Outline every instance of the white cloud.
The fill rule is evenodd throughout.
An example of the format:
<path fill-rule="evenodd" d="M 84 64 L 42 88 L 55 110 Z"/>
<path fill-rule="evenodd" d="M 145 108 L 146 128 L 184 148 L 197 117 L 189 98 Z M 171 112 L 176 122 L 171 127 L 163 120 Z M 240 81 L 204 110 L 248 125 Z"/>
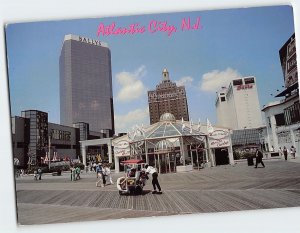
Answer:
<path fill-rule="evenodd" d="M 186 77 L 183 77 L 180 79 L 176 81 L 175 81 L 178 87 L 179 86 L 190 86 L 192 84 L 193 80 L 193 78 L 189 76 L 184 76 Z"/>
<path fill-rule="evenodd" d="M 200 89 L 203 91 L 217 91 L 222 87 L 224 86 L 227 87 L 230 81 L 234 79 L 237 79 L 242 77 L 241 74 L 239 74 L 237 70 L 233 70 L 232 68 L 228 67 L 226 70 L 222 71 L 216 70 L 206 73 L 202 76 L 202 80 L 200 84 Z"/>
<path fill-rule="evenodd" d="M 136 109 L 124 115 L 116 115 L 114 116 L 115 120 L 115 126 L 116 132 L 125 132 L 132 130 L 132 127 L 143 124 L 145 125 L 149 125 L 149 111 L 147 106 L 146 108 L 142 109 Z"/>
<path fill-rule="evenodd" d="M 117 74 L 116 75 L 117 81 L 121 88 L 117 95 L 117 100 L 123 102 L 128 102 L 132 100 L 137 99 L 146 92 L 146 89 L 143 83 L 140 79 L 146 74 L 146 69 L 144 65 L 142 65 L 137 69 L 133 72 L 128 72 L 124 71 Z"/>

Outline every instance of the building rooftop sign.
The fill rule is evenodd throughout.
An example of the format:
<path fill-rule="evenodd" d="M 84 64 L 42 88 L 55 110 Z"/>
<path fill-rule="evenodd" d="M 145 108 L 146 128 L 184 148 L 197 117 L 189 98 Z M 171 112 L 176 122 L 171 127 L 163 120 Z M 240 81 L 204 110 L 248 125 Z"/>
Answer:
<path fill-rule="evenodd" d="M 89 44 L 97 46 L 107 47 L 108 49 L 108 44 L 104 42 L 97 40 L 86 37 L 76 35 L 68 34 L 70 35 L 65 35 L 64 40 L 64 41 L 69 40 L 75 40 L 80 42 Z"/>

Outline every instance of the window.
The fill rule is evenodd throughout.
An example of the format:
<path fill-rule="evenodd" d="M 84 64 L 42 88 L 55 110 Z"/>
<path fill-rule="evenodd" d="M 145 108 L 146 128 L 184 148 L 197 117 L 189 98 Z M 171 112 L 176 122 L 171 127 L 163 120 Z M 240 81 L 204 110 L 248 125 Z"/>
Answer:
<path fill-rule="evenodd" d="M 276 125 L 277 126 L 281 126 L 285 125 L 285 121 L 284 114 L 283 113 L 275 115 Z"/>
<path fill-rule="evenodd" d="M 221 102 L 222 102 L 226 101 L 225 97 L 221 97 Z"/>
<path fill-rule="evenodd" d="M 245 84 L 248 84 L 255 83 L 254 78 L 252 77 L 250 78 L 245 78 L 244 80 Z"/>
<path fill-rule="evenodd" d="M 289 125 L 294 124 L 300 122 L 300 106 L 299 102 L 295 102 L 294 104 L 285 109 L 284 110 L 284 115 L 286 124 Z"/>
<path fill-rule="evenodd" d="M 241 79 L 236 79 L 238 80 L 233 80 L 233 84 L 234 86 L 241 85 L 243 84 L 243 80 Z"/>

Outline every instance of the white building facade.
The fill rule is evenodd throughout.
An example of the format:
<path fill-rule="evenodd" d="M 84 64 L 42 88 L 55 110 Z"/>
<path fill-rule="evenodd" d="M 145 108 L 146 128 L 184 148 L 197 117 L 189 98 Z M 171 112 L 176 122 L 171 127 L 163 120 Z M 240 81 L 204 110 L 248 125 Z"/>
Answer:
<path fill-rule="evenodd" d="M 215 103 L 217 116 L 217 124 L 221 126 L 230 128 L 234 130 L 249 128 L 258 128 L 263 125 L 258 95 L 257 89 L 257 85 L 255 77 L 251 76 L 238 79 L 232 80 L 227 88 L 223 87 L 222 90 L 217 93 L 217 98 Z"/>
<path fill-rule="evenodd" d="M 299 98 L 298 75 L 296 53 L 295 34 L 293 34 L 286 42 L 279 51 L 280 59 L 283 73 L 285 88 L 282 92 L 276 95 L 276 97 L 281 97 L 281 99 L 268 104 L 261 110 L 265 113 L 266 125 L 266 129 L 267 133 L 265 139 L 271 149 L 273 145 L 275 152 L 281 147 L 282 149 L 284 146 L 289 150 L 293 145 L 298 153 L 300 149 L 300 109 Z"/>

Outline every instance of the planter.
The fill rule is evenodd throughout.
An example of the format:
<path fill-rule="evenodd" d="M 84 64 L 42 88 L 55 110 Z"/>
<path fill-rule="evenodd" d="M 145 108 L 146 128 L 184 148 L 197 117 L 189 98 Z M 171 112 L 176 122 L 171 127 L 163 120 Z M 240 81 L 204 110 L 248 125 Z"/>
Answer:
<path fill-rule="evenodd" d="M 179 172 L 186 172 L 194 170 L 193 169 L 192 165 L 188 165 L 184 166 L 176 166 L 176 171 Z"/>

